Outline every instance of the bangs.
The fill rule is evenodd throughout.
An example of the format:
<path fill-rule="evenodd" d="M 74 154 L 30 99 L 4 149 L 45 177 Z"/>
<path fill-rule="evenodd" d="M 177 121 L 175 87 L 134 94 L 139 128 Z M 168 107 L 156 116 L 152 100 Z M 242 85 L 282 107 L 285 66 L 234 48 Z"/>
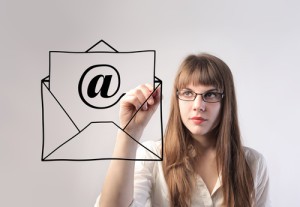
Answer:
<path fill-rule="evenodd" d="M 176 88 L 178 89 L 182 89 L 186 87 L 191 84 L 194 85 L 215 86 L 217 90 L 223 91 L 224 89 L 224 85 L 222 75 L 219 68 L 214 64 L 208 60 L 194 56 L 191 56 L 186 59 L 181 66 L 178 76 L 177 75 L 178 79 L 176 82 L 177 83 Z"/>

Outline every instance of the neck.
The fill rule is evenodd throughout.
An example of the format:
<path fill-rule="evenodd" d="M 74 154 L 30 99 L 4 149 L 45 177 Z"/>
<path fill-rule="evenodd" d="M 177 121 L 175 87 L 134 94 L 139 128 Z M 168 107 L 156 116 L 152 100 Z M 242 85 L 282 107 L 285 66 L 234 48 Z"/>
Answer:
<path fill-rule="evenodd" d="M 211 134 L 206 134 L 208 135 L 196 136 L 192 137 L 196 140 L 198 150 L 200 153 L 200 154 L 216 150 L 216 136 L 215 136 Z"/>

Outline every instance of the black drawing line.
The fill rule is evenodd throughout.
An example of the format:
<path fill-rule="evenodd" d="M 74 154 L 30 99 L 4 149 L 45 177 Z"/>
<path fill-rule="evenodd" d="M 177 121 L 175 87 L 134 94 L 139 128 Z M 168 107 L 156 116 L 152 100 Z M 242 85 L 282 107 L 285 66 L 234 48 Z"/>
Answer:
<path fill-rule="evenodd" d="M 71 161 L 76 162 L 88 161 L 92 161 L 109 160 L 118 160 L 135 161 L 164 161 L 160 158 L 161 159 L 144 159 L 136 158 L 132 159 L 128 158 L 115 158 L 112 157 L 108 158 L 99 158 L 83 159 L 62 159 L 64 158 L 50 159 L 42 160 L 43 162 L 64 161 L 69 161 L 67 162 Z"/>
<path fill-rule="evenodd" d="M 116 68 L 110 65 L 106 64 L 96 64 L 91 66 L 87 69 L 85 71 L 82 75 L 79 81 L 78 88 L 78 92 L 82 101 L 87 105 L 93 108 L 98 109 L 102 109 L 109 108 L 113 106 L 119 102 L 121 98 L 125 95 L 125 93 L 121 94 L 121 96 L 112 104 L 108 106 L 102 107 L 95 106 L 86 101 L 83 95 L 81 90 L 82 84 L 83 81 L 86 74 L 91 70 L 96 67 L 109 67 L 113 69 L 116 73 L 118 77 L 119 83 L 118 81 L 118 86 L 114 94 L 110 95 L 112 96 L 116 94 L 120 87 L 120 81 L 121 83 L 120 76 L 120 75 Z"/>
<path fill-rule="evenodd" d="M 163 88 L 163 84 L 162 80 L 161 80 L 155 76 L 155 83 L 156 81 L 159 82 L 160 86 L 160 92 L 161 90 L 160 97 L 160 121 L 161 137 L 161 141 L 162 139 L 161 143 L 162 147 L 161 150 L 162 148 L 161 153 L 161 160 L 163 160 L 164 155 L 163 151 L 164 147 L 163 129 L 163 123 L 162 108 L 162 98 L 163 98 L 162 94 Z"/>
<path fill-rule="evenodd" d="M 76 124 L 75 123 L 67 112 L 64 108 L 60 103 L 56 97 L 54 95 L 48 88 L 45 83 L 43 83 L 46 87 L 47 89 L 59 105 L 68 117 L 70 120 L 74 125 L 78 131 L 80 131 Z"/>
<path fill-rule="evenodd" d="M 50 81 L 51 79 L 51 54 L 54 53 L 71 54 L 91 54 L 93 53 L 98 54 L 103 53 L 103 54 L 107 53 L 116 54 L 127 54 L 142 53 L 153 52 L 154 54 L 154 66 L 153 70 L 154 72 L 153 77 L 155 77 L 155 73 L 156 51 L 154 50 L 140 50 L 138 51 L 127 51 L 123 52 L 107 51 L 95 51 L 83 52 L 77 51 L 79 52 L 71 51 L 49 51 L 49 75 Z M 51 81 L 49 83 L 49 87 L 51 90 Z"/>
<path fill-rule="evenodd" d="M 118 51 L 106 42 L 103 40 L 101 40 L 99 41 L 86 51 L 87 52 L 88 52 L 92 49 L 99 44 L 103 42 L 105 44 L 109 47 L 116 52 L 118 52 Z"/>
<path fill-rule="evenodd" d="M 153 90 L 155 86 L 155 82 L 156 78 L 155 80 L 156 75 L 155 77 L 156 71 L 156 66 L 155 68 L 156 64 L 156 51 L 154 51 L 154 61 L 153 59 L 154 63 L 153 76 Z"/>
<path fill-rule="evenodd" d="M 44 108 L 43 93 L 43 82 L 45 82 L 47 78 L 49 79 L 48 76 L 46 77 L 45 78 L 41 80 L 41 95 L 42 111 L 42 138 L 43 136 L 42 143 L 42 153 L 41 157 L 42 155 L 41 159 L 43 160 L 44 154 L 44 149 L 45 145 L 44 140 L 45 135 L 44 131 L 45 127 L 43 126 L 45 126 L 44 119 Z M 47 81 L 49 82 L 49 80 Z"/>
<path fill-rule="evenodd" d="M 162 85 L 162 80 L 155 76 L 155 78 L 154 82 L 157 83 L 161 83 Z"/>
<path fill-rule="evenodd" d="M 146 50 L 130 51 L 121 52 L 107 51 L 91 51 L 87 52 L 77 51 L 60 51 L 52 50 L 54 51 L 49 51 L 49 53 L 62 53 L 79 54 L 85 54 L 100 53 L 104 53 L 121 54 L 130 54 L 147 52 L 151 52 L 155 53 L 157 51 L 153 50 Z"/>
<path fill-rule="evenodd" d="M 112 121 L 105 121 L 91 122 L 87 125 L 81 130 L 79 130 L 73 121 L 67 113 L 59 102 L 51 92 L 50 92 L 52 96 L 53 96 L 60 106 L 65 112 L 68 116 L 74 125 L 78 130 L 78 133 L 77 133 L 66 141 L 60 145 L 45 157 L 43 156 L 44 154 L 42 151 L 42 160 L 45 160 L 52 154 L 64 145 L 66 144 L 73 139 L 79 134 L 83 131 L 89 126 L 93 123 L 111 123 L 118 127 L 120 129 L 125 133 L 132 139 L 140 145 L 160 159 L 163 159 L 161 158 L 146 147 L 129 134 L 125 131 L 126 128 L 131 121 L 135 116 L 139 110 L 141 110 L 142 105 L 137 111 L 132 117 L 128 123 L 123 129 L 114 122 Z M 160 117 L 161 123 L 161 136 L 163 139 L 162 121 L 162 113 Z M 155 91 L 153 91 L 143 104 L 142 104 L 143 106 Z M 161 81 L 160 84 L 154 89 L 156 90 L 163 85 Z M 160 96 L 160 104 L 162 101 L 162 96 Z M 82 159 L 87 161 L 92 159 Z M 65 159 L 70 161 L 73 159 Z M 100 161 L 103 158 L 99 158 Z M 43 142 L 44 144 L 44 140 L 43 138 Z M 161 89 L 162 91 L 162 88 Z M 44 147 L 43 148 L 44 150 Z"/>
<path fill-rule="evenodd" d="M 92 53 L 109 53 L 128 54 L 135 53 L 150 52 L 154 52 L 154 71 L 153 75 L 154 83 L 153 87 L 155 87 L 155 83 L 158 83 L 158 85 L 152 93 L 161 85 L 161 92 L 162 92 L 162 81 L 155 76 L 156 52 L 155 50 L 143 50 L 139 51 L 119 52 L 103 40 L 100 40 L 85 52 L 80 52 L 58 51 L 49 51 L 49 76 L 45 77 L 41 82 L 42 102 L 42 117 L 43 121 L 42 122 L 43 132 L 42 155 L 42 161 L 85 161 L 108 160 L 121 160 L 144 161 L 163 161 L 163 152 L 160 157 L 149 149 L 139 142 L 133 137 L 126 132 L 125 131 L 126 126 L 124 129 L 120 128 L 117 124 L 112 121 L 107 121 L 91 122 L 85 127 L 81 131 L 79 129 L 64 108 L 59 102 L 51 91 L 50 85 L 51 73 L 51 53 L 71 53 L 75 54 Z M 147 150 L 159 159 L 147 159 L 131 158 L 133 159 L 127 158 L 102 158 L 80 159 L 47 159 L 48 157 L 64 145 L 70 141 L 74 138 L 81 132 L 88 127 L 91 123 L 112 123 L 115 125 L 125 133 L 132 139 Z M 45 129 L 44 124 L 44 110 L 43 89 L 43 85 L 44 85 L 68 117 L 74 125 L 79 132 L 63 143 L 55 149 L 45 157 L 44 156 L 45 134 L 44 133 Z M 102 42 L 115 51 L 89 51 L 97 45 L 101 43 Z M 162 93 L 161 93 L 160 100 L 160 118 L 161 136 L 162 150 L 163 148 L 163 134 L 162 109 Z M 48 88 L 45 83 L 48 82 Z M 136 115 L 134 114 L 132 118 Z"/>
<path fill-rule="evenodd" d="M 49 57 L 49 76 L 45 77 L 47 78 L 48 77 L 49 82 L 48 87 L 49 85 L 49 89 L 51 89 L 51 81 L 50 83 L 51 77 L 50 79 L 51 75 L 51 51 L 49 51 L 48 57 L 49 55 L 48 59 Z"/>
<path fill-rule="evenodd" d="M 79 132 L 80 131 L 76 124 L 75 123 L 67 112 L 54 95 L 49 89 L 45 83 L 46 82 L 50 83 L 49 78 L 49 76 L 48 76 L 41 80 L 41 91 L 42 107 L 42 125 L 43 131 L 42 148 L 42 161 L 44 158 L 44 154 L 45 140 L 45 133 L 44 135 L 45 130 L 44 115 L 45 111 L 44 110 L 44 105 L 43 90 L 43 85 L 44 85 L 53 97 L 55 100 L 59 105 L 76 128 Z"/>
<path fill-rule="evenodd" d="M 114 122 L 112 121 L 98 121 L 96 122 L 91 122 L 79 132 L 63 143 L 50 153 L 45 157 L 44 156 L 43 161 L 47 160 L 48 157 L 56 151 L 72 140 L 77 137 L 77 135 L 81 133 L 83 131 L 89 126 L 92 124 L 103 123 L 111 123 L 113 124 L 129 136 L 130 138 L 141 146 L 148 151 L 158 158 L 154 160 L 161 160 L 163 159 L 149 149 L 142 144 L 129 134 Z M 106 159 L 111 159 L 109 158 L 96 158 L 94 159 L 77 159 L 77 161 L 81 160 L 82 161 L 101 160 Z M 127 160 L 136 160 L 135 158 L 129 159 L 131 158 L 122 158 L 120 159 Z M 66 161 L 72 161 L 75 159 L 63 159 Z M 53 160 L 58 160 L 56 159 L 50 159 Z M 118 159 L 120 158 L 116 158 L 114 159 Z M 148 158 L 147 160 L 149 160 Z"/>

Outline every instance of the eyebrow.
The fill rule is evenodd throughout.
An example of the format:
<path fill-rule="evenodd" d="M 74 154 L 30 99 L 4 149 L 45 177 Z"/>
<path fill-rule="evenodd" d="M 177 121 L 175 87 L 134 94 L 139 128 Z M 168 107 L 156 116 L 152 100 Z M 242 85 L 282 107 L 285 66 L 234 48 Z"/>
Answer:
<path fill-rule="evenodd" d="M 205 93 L 215 91 L 217 92 L 218 90 L 215 88 L 211 88 L 213 89 L 210 89 L 206 91 L 202 92 Z M 184 88 L 181 90 L 189 90 L 194 92 L 195 91 L 189 88 Z"/>

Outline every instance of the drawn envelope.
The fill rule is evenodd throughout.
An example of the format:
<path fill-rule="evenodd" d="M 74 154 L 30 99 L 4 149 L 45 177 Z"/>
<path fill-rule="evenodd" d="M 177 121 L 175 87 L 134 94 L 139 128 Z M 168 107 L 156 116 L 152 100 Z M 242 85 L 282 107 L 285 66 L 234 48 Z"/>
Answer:
<path fill-rule="evenodd" d="M 131 160 L 162 160 L 161 153 L 153 152 L 141 143 L 145 141 L 150 140 L 160 140 L 163 144 L 162 107 L 160 99 L 160 105 L 147 126 L 141 139 L 137 140 L 134 136 L 126 133 L 124 129 L 119 126 L 119 101 L 126 92 L 140 84 L 149 83 L 153 84 L 153 91 L 158 90 L 162 91 L 162 81 L 155 76 L 155 62 L 156 54 L 155 50 L 150 50 L 123 52 L 119 52 L 104 41 L 101 40 L 85 52 L 49 51 L 49 76 L 41 80 L 42 109 L 43 127 L 42 161 L 83 161 L 116 159 Z M 153 154 L 153 159 L 146 159 L 142 157 L 112 157 L 113 151 L 116 140 L 117 131 L 128 134 L 129 139 L 137 143 Z M 110 50 L 94 51 L 96 46 L 104 46 Z M 142 106 L 133 117 L 141 110 Z"/>

